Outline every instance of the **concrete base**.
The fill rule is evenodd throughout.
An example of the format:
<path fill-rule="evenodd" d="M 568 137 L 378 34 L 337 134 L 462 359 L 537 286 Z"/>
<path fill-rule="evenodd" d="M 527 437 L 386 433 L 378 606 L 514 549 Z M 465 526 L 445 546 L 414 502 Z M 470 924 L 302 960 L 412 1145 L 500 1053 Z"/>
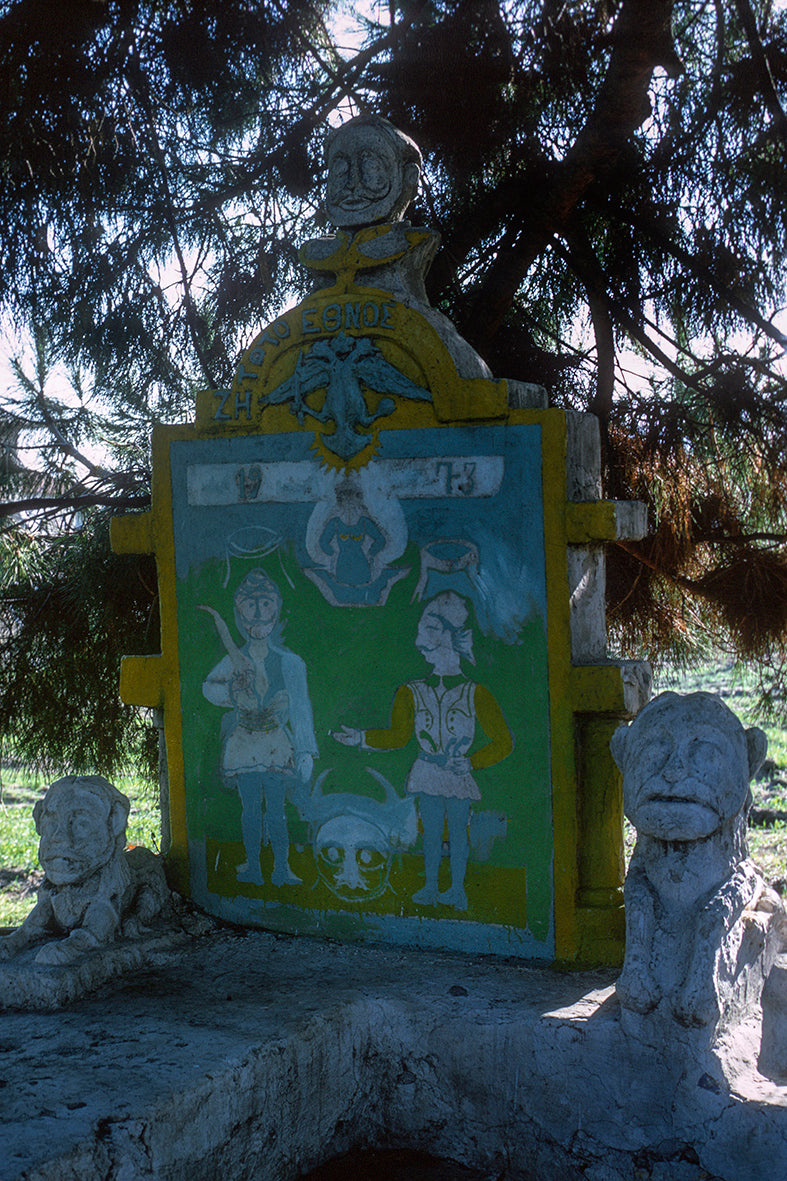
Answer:
<path fill-rule="evenodd" d="M 123 939 L 86 954 L 73 964 L 52 966 L 37 964 L 34 958 L 44 944 L 38 942 L 7 961 L 0 961 L 0 1009 L 55 1010 L 88 996 L 113 981 L 139 970 L 163 966 L 172 962 L 174 951 L 191 943 L 191 938 L 186 931 L 170 925 L 157 933 L 150 933 L 137 939 Z"/>
<path fill-rule="evenodd" d="M 701 1181 L 773 1181 L 785 1175 L 787 1155 L 787 1089 L 758 1074 L 759 1025 L 744 1026 L 712 1053 L 687 1034 L 671 1040 L 623 1029 L 610 973 L 573 975 L 526 968 L 519 962 L 343 945 L 251 931 L 220 929 L 166 966 L 127 978 L 111 993 L 81 1001 L 60 1013 L 6 1013 L 1 1020 L 0 1175 L 5 1181 L 127 1181 L 148 1177 L 171 1180 L 289 1181 L 335 1155 L 366 1144 L 420 1149 L 474 1167 L 491 1179 L 549 1181 Z"/>

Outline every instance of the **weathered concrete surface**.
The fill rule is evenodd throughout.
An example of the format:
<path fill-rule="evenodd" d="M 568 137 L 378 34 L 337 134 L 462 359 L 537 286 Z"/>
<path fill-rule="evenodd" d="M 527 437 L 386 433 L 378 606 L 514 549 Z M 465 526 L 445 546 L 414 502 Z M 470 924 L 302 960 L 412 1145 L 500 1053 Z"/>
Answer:
<path fill-rule="evenodd" d="M 0 1177 L 5 1181 L 131 1181 L 135 1178 L 285 1181 L 357 1145 L 408 1146 L 485 1170 L 489 1178 L 629 1181 L 633 1177 L 688 1180 L 777 1181 L 787 1173 L 787 1090 L 756 1073 L 759 1026 L 742 1027 L 717 1057 L 700 1052 L 694 1043 L 649 1046 L 624 1034 L 610 974 L 566 975 L 496 960 L 352 946 L 220 927 L 210 944 L 203 938 L 171 963 L 57 1014 L 6 1013 L 0 1028 Z"/>
<path fill-rule="evenodd" d="M 191 944 L 191 934 L 174 921 L 165 926 L 162 922 L 159 930 L 135 939 L 128 939 L 102 946 L 83 955 L 80 960 L 62 965 L 36 963 L 36 956 L 41 946 L 37 944 L 18 953 L 13 959 L 0 963 L 0 1012 L 7 1008 L 43 1011 L 58 1009 L 93 993 L 103 986 L 127 974 L 171 963 L 178 949 Z"/>

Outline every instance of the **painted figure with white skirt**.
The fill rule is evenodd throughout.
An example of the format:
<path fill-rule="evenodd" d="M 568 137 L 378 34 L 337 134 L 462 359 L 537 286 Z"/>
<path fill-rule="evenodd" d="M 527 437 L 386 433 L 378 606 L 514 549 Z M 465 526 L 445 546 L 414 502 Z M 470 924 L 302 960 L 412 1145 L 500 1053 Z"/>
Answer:
<path fill-rule="evenodd" d="M 281 596 L 277 586 L 262 569 L 252 570 L 239 585 L 234 598 L 235 623 L 247 642 L 238 647 L 221 615 L 209 606 L 200 607 L 212 616 L 227 653 L 208 675 L 202 686 L 204 696 L 213 704 L 232 711 L 225 718 L 222 728 L 222 777 L 227 785 L 236 787 L 242 803 L 241 826 L 247 861 L 236 872 L 239 881 L 263 884 L 260 857 L 263 834 L 263 802 L 265 807 L 265 832 L 274 854 L 273 885 L 299 885 L 300 880 L 289 867 L 289 839 L 285 807 L 286 797 L 296 795 L 310 782 L 317 749 L 304 661 L 281 643 Z"/>

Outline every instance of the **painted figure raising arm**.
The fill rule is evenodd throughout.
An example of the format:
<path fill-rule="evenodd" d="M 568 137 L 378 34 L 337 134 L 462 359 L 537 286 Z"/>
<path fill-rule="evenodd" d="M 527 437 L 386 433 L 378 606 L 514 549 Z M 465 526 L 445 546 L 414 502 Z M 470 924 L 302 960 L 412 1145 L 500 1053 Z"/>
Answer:
<path fill-rule="evenodd" d="M 222 775 L 226 783 L 237 788 L 242 804 L 241 826 L 247 861 L 238 871 L 237 880 L 262 884 L 260 853 L 263 831 L 263 801 L 265 805 L 265 828 L 275 858 L 271 882 L 279 886 L 301 882 L 289 867 L 289 841 L 284 799 L 309 783 L 317 750 L 304 661 L 282 644 L 280 634 L 281 596 L 277 586 L 262 569 L 254 569 L 243 579 L 234 596 L 235 622 L 246 642 L 239 648 L 220 614 L 211 607 L 202 607 L 212 615 L 227 654 L 203 682 L 203 694 L 212 704 L 233 710 L 222 729 Z"/>
<path fill-rule="evenodd" d="M 423 830 L 425 869 L 425 886 L 412 897 L 420 905 L 441 904 L 467 910 L 465 880 L 469 851 L 468 826 L 472 802 L 482 798 L 473 773 L 504 760 L 514 748 L 511 732 L 493 695 L 484 687 L 468 679 L 461 670 L 462 658 L 474 665 L 472 629 L 467 626 L 469 611 L 465 600 L 453 591 L 445 591 L 427 603 L 418 625 L 415 646 L 433 668 L 430 676 L 402 684 L 395 693 L 389 728 L 360 730 L 344 726 L 332 736 L 343 745 L 373 750 L 402 749 L 414 734 L 420 750 L 407 778 L 407 792 L 417 795 Z M 444 824 L 448 823 L 451 887 L 440 894 L 438 884 Z M 469 753 L 475 739 L 477 722 L 489 741 Z"/>

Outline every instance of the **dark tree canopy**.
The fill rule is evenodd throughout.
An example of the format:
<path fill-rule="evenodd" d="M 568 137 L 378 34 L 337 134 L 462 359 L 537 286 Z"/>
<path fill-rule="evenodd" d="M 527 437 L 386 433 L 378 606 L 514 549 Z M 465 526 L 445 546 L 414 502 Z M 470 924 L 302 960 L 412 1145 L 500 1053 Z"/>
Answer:
<path fill-rule="evenodd" d="M 606 496 L 642 498 L 650 508 L 648 539 L 609 548 L 609 617 L 618 641 L 639 654 L 688 652 L 699 636 L 711 636 L 743 656 L 779 665 L 787 640 L 787 501 L 784 279 L 787 250 L 787 11 L 765 0 L 392 0 L 369 5 L 361 37 L 348 37 L 337 4 L 305 0 L 73 0 L 54 9 L 48 0 L 3 0 L 0 8 L 0 305 L 6 320 L 30 341 L 0 410 L 5 455 L 0 730 L 30 750 L 106 770 L 127 751 L 137 716 L 112 705 L 110 738 L 93 729 L 70 747 L 61 734 L 76 696 L 88 712 L 115 690 L 119 653 L 156 644 L 151 571 L 106 553 L 106 517 L 145 504 L 149 489 L 147 438 L 153 421 L 189 418 L 196 388 L 228 385 L 242 343 L 304 289 L 295 248 L 323 224 L 319 195 L 324 131 L 346 113 L 378 111 L 415 138 L 425 153 L 425 180 L 411 219 L 440 229 L 443 244 L 429 277 L 431 301 L 449 314 L 498 375 L 544 383 L 554 404 L 597 413 L 603 430 Z M 72 599 L 78 569 L 85 639 L 47 623 L 48 648 L 37 641 L 44 617 Z M 14 448 L 18 437 L 40 447 L 36 472 Z M 58 364 L 72 373 L 68 399 L 50 377 Z M 61 704 L 45 713 L 36 707 L 44 691 Z M 75 644 L 84 667 L 60 658 Z M 120 578 L 133 604 L 115 592 Z"/>

